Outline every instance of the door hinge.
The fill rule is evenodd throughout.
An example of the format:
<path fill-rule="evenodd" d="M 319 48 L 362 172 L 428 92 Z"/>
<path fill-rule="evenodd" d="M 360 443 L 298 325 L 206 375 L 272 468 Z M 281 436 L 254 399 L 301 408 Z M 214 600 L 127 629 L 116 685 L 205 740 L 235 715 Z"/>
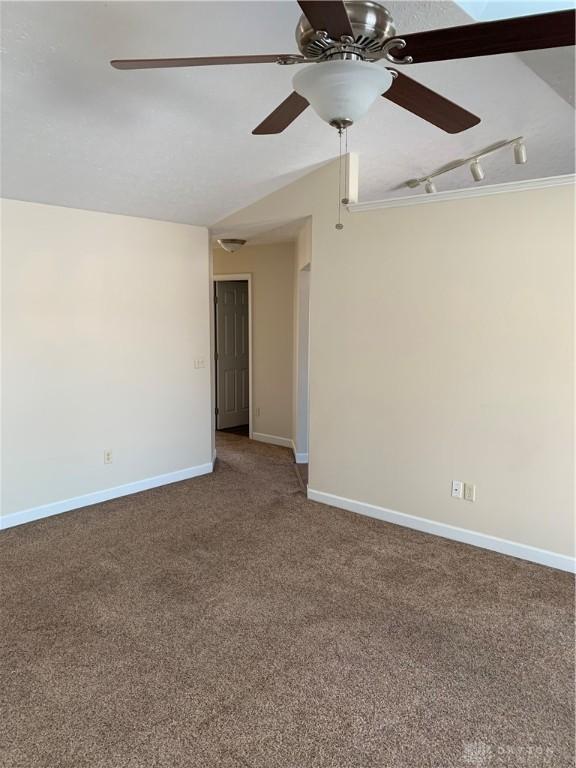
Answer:
<path fill-rule="evenodd" d="M 214 303 L 217 304 L 218 302 L 218 298 L 215 294 L 214 299 Z"/>
<path fill-rule="evenodd" d="M 215 415 L 219 415 L 219 409 L 217 406 L 215 409 Z"/>
<path fill-rule="evenodd" d="M 219 357 L 219 355 L 217 351 L 215 354 L 215 360 L 218 361 Z"/>

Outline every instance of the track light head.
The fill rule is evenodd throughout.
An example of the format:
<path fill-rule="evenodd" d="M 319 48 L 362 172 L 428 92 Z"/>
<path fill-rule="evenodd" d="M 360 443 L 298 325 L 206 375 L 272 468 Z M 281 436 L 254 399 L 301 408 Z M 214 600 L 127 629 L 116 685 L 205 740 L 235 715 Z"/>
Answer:
<path fill-rule="evenodd" d="M 435 185 L 432 180 L 429 177 L 426 181 L 425 186 L 426 193 L 435 193 L 437 190 Z"/>
<path fill-rule="evenodd" d="M 522 140 L 514 144 L 514 160 L 516 164 L 523 164 L 527 163 L 527 155 L 526 146 Z"/>
<path fill-rule="evenodd" d="M 479 182 L 485 179 L 485 175 L 484 171 L 477 158 L 471 162 L 470 168 L 474 181 Z"/>

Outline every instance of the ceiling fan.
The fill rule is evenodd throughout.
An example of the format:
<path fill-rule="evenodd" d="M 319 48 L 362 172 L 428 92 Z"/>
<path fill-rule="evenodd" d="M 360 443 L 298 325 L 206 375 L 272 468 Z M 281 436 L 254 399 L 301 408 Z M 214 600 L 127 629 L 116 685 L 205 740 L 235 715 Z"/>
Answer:
<path fill-rule="evenodd" d="M 380 59 L 398 65 L 482 56 L 575 45 L 576 10 L 570 10 L 471 24 L 397 36 L 391 15 L 383 6 L 372 0 L 297 0 L 303 13 L 296 29 L 296 38 L 300 54 L 282 54 L 162 59 L 116 60 L 110 64 L 117 69 L 138 69 L 257 63 L 298 64 L 314 64 L 299 71 L 293 79 L 294 90 L 252 133 L 258 135 L 280 133 L 311 104 L 320 117 L 340 131 L 348 127 L 368 110 L 379 95 L 449 133 L 458 133 L 479 124 L 480 118 L 395 69 L 377 64 Z"/>

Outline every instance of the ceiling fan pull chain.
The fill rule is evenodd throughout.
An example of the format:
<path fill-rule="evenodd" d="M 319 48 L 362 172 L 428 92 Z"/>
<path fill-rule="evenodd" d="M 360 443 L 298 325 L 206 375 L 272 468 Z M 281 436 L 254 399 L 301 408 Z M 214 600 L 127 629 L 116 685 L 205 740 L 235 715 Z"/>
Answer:
<path fill-rule="evenodd" d="M 348 205 L 349 203 L 348 193 L 349 189 L 349 169 L 348 152 L 349 154 L 348 145 L 348 127 L 345 130 L 345 152 L 346 160 L 344 168 L 344 192 L 345 196 L 341 200 L 342 205 Z"/>
<path fill-rule="evenodd" d="M 341 222 L 342 196 L 342 137 L 343 129 L 339 127 L 338 131 L 339 137 L 339 153 L 338 176 L 338 221 L 335 227 L 338 230 L 342 230 L 344 225 Z"/>

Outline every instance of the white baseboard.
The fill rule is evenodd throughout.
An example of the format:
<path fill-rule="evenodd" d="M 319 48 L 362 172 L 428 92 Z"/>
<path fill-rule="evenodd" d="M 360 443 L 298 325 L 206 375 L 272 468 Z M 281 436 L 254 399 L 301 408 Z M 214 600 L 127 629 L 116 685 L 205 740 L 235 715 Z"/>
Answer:
<path fill-rule="evenodd" d="M 252 435 L 252 439 L 258 441 L 274 445 L 291 448 L 292 446 L 292 439 L 283 437 L 261 433 L 256 433 L 255 431 Z"/>
<path fill-rule="evenodd" d="M 571 557 L 493 536 L 411 515 L 308 488 L 308 499 L 412 529 L 457 541 L 572 573 L 576 572 L 576 559 Z"/>
<path fill-rule="evenodd" d="M 213 461 L 205 464 L 195 466 L 169 473 L 79 496 L 13 513 L 0 517 L 0 529 L 5 529 L 69 511 L 96 504 L 161 486 L 207 474 L 213 472 Z"/>

